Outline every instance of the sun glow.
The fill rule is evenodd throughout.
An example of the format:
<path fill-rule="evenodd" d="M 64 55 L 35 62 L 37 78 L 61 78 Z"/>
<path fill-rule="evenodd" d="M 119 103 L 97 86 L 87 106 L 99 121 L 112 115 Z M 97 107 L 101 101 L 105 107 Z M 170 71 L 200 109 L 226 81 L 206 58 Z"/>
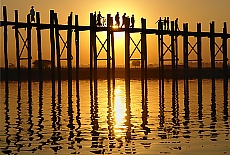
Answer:
<path fill-rule="evenodd" d="M 115 40 L 119 40 L 124 39 L 124 35 L 125 37 L 124 32 L 114 32 L 114 36 Z"/>
<path fill-rule="evenodd" d="M 114 36 L 115 40 L 121 39 L 124 38 L 124 32 L 118 32 L 114 31 Z M 115 30 L 118 30 L 119 29 L 118 25 L 114 25 L 111 27 Z"/>
<path fill-rule="evenodd" d="M 118 29 L 119 28 L 118 25 L 113 25 L 112 28 L 114 29 Z"/>

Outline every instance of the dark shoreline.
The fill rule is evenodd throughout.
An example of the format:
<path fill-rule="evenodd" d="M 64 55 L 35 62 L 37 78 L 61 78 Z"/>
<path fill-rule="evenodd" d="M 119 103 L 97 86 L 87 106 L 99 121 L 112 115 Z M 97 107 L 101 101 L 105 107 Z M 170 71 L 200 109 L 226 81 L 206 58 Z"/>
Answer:
<path fill-rule="evenodd" d="M 226 72 L 222 69 L 217 69 L 213 72 L 211 68 L 205 68 L 201 70 L 203 71 L 198 71 L 198 69 L 194 68 L 189 68 L 187 76 L 189 78 L 229 78 L 230 76 L 230 70 L 229 68 Z M 88 68 L 80 68 L 79 71 L 79 79 L 81 80 L 85 80 L 90 79 L 90 69 Z M 130 71 L 130 78 L 133 79 L 140 79 L 141 77 L 141 69 L 139 68 L 131 68 Z M 159 72 L 158 68 L 148 68 L 148 78 L 154 79 L 158 79 L 159 77 Z M 15 68 L 9 68 L 9 76 L 8 80 L 10 80 L 14 81 L 18 80 L 17 69 Z M 106 79 L 107 77 L 107 73 L 106 68 L 98 68 L 98 79 Z M 125 69 L 123 68 L 116 68 L 115 73 L 115 77 L 118 78 L 125 78 Z M 44 69 L 43 72 L 43 80 L 51 80 L 51 69 Z M 32 75 L 31 79 L 35 81 L 39 80 L 39 78 L 38 69 L 31 68 L 33 69 L 31 71 Z M 62 68 L 61 73 L 61 79 L 63 80 L 67 80 L 68 78 L 68 72 L 67 68 Z M 27 68 L 22 68 L 21 71 L 21 80 L 27 80 L 28 71 Z M 172 77 L 172 70 L 170 69 L 165 69 L 164 76 L 165 79 L 171 79 Z M 177 78 L 180 79 L 184 79 L 185 77 L 184 70 L 182 69 L 178 69 Z M 0 71 L 1 81 L 5 80 L 5 69 L 1 67 Z M 74 67 L 72 70 L 72 79 L 75 80 L 76 78 L 76 71 Z M 57 69 L 56 71 L 56 80 L 57 78 Z"/>

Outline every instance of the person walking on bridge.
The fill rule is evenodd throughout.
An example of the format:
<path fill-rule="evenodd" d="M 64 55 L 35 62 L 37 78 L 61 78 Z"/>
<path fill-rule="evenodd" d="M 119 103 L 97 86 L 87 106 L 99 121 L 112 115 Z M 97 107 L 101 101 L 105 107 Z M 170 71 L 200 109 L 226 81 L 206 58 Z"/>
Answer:
<path fill-rule="evenodd" d="M 163 30 L 163 21 L 160 16 L 159 20 L 156 20 L 158 21 L 154 24 L 158 23 L 158 28 L 159 30 Z"/>
<path fill-rule="evenodd" d="M 175 23 L 175 31 L 180 31 L 178 23 L 178 18 L 176 18 Z"/>
<path fill-rule="evenodd" d="M 132 15 L 131 20 L 131 26 L 129 27 L 134 28 L 135 18 L 134 20 L 134 15 Z"/>
<path fill-rule="evenodd" d="M 34 6 L 31 6 L 30 13 L 31 19 L 31 23 L 32 21 L 35 22 L 35 13 Z"/>
<path fill-rule="evenodd" d="M 101 23 L 102 16 L 100 12 L 100 10 L 97 16 L 97 24 L 100 28 L 102 25 L 102 21 Z"/>
<path fill-rule="evenodd" d="M 115 14 L 115 18 L 116 24 L 115 25 L 119 27 L 120 25 L 120 21 L 119 12 L 117 12 L 116 16 Z"/>
<path fill-rule="evenodd" d="M 125 23 L 126 13 L 124 13 L 124 15 L 122 17 L 122 23 L 121 27 L 123 27 L 123 24 L 125 27 Z"/>

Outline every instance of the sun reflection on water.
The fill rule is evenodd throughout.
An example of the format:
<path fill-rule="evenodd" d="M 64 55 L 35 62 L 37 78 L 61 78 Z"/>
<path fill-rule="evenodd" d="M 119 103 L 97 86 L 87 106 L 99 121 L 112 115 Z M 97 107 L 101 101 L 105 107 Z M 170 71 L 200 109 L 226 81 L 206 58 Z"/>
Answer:
<path fill-rule="evenodd" d="M 115 94 L 114 98 L 115 96 L 114 103 L 114 114 L 115 120 L 114 125 L 115 131 L 115 135 L 117 138 L 123 136 L 124 136 L 125 132 L 123 132 L 123 129 L 127 128 L 124 126 L 125 118 L 125 113 L 126 109 L 124 101 L 122 101 L 122 92 L 120 88 L 119 87 L 115 89 Z"/>

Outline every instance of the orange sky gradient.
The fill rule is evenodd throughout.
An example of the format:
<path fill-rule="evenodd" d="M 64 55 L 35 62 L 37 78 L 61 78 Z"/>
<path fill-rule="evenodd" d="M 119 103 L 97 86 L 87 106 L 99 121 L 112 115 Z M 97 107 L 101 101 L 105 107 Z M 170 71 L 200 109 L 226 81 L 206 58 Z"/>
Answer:
<path fill-rule="evenodd" d="M 226 20 L 229 30 L 230 28 L 230 21 L 229 17 L 230 13 L 230 1 L 224 0 L 201 0 L 186 1 L 184 0 L 166 0 L 162 1 L 156 0 L 64 0 L 6 0 L 0 0 L 1 5 L 0 9 L 1 15 L 0 19 L 3 20 L 2 13 L 2 6 L 7 5 L 8 20 L 14 21 L 14 10 L 19 10 L 19 21 L 26 21 L 26 16 L 29 12 L 31 6 L 35 6 L 35 11 L 40 11 L 41 23 L 49 23 L 49 10 L 53 9 L 58 13 L 59 23 L 66 24 L 68 15 L 72 12 L 79 15 L 79 25 L 89 25 L 90 21 L 89 20 L 90 13 L 96 11 L 101 11 L 102 15 L 106 17 L 106 14 L 110 14 L 114 17 L 117 11 L 120 13 L 120 18 L 125 11 L 128 16 L 135 15 L 135 27 L 140 27 L 141 23 L 141 17 L 146 18 L 147 22 L 147 28 L 157 28 L 156 21 L 161 17 L 169 16 L 171 21 L 179 17 L 179 28 L 182 29 L 182 23 L 189 22 L 189 31 L 196 31 L 196 23 L 202 23 L 202 31 L 209 31 L 209 23 L 214 20 L 215 22 L 215 32 L 222 32 L 223 24 Z M 89 31 L 80 32 L 80 65 L 89 65 Z M 148 43 L 147 42 L 148 61 L 149 64 L 158 63 L 157 44 L 157 36 L 153 35 L 147 35 Z M 115 36 L 115 43 L 116 65 L 124 65 L 124 33 L 117 33 Z M 16 64 L 16 58 L 14 32 L 10 26 L 8 29 L 8 43 L 9 63 Z M 42 30 L 42 59 L 50 59 L 49 30 Z M 209 52 L 210 54 L 209 45 L 209 39 L 203 39 L 202 52 L 203 62 L 210 62 Z M 37 59 L 36 29 L 33 27 L 32 34 L 32 61 Z M 0 28 L 1 41 L 0 42 L 0 65 L 4 67 L 3 48 L 3 28 Z M 182 46 L 182 38 L 179 36 L 179 63 L 183 63 Z M 140 34 L 131 34 L 136 43 L 140 40 Z M 99 35 L 103 43 L 106 36 L 104 32 L 97 35 Z M 25 36 L 26 32 L 23 28 L 19 31 Z M 73 43 L 72 52 L 74 57 L 75 46 Z M 61 33 L 66 40 L 65 31 Z M 216 39 L 217 43 L 221 43 L 221 39 Z M 139 57 L 138 53 L 135 53 L 135 58 Z M 98 64 L 105 66 L 106 62 Z M 195 40 L 191 39 L 191 43 L 194 44 Z M 131 53 L 134 48 L 135 47 L 131 46 Z M 24 57 L 27 55 L 26 51 L 24 51 Z M 195 55 L 191 55 L 191 58 L 195 57 Z M 26 61 L 21 64 L 26 65 Z M 65 67 L 65 62 L 61 64 Z M 100 44 L 97 44 L 100 50 Z M 228 49 L 228 58 L 230 54 Z M 74 60 L 73 64 L 75 64 L 75 58 Z M 103 57 L 103 52 L 101 56 Z M 230 42 L 228 42 L 229 46 Z"/>

